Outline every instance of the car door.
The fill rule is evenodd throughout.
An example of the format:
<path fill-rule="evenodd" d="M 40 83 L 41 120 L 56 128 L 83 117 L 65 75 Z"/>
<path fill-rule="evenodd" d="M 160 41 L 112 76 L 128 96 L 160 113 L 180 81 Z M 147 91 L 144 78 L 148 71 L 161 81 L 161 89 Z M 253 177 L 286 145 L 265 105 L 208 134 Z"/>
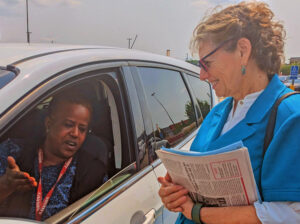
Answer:
<path fill-rule="evenodd" d="M 201 81 L 194 73 L 181 71 L 177 68 L 152 64 L 147 64 L 137 63 L 135 70 L 136 87 L 140 89 L 140 100 L 144 113 L 144 119 L 148 119 L 149 126 L 146 131 L 148 136 L 149 158 L 151 164 L 157 177 L 166 175 L 166 169 L 154 152 L 162 147 L 172 147 L 183 150 L 189 150 L 191 144 L 195 137 L 199 127 L 207 114 L 211 108 L 212 102 L 210 85 L 206 82 Z M 174 223 L 178 214 L 174 213 L 162 208 L 163 212 L 163 223 Z"/>
<path fill-rule="evenodd" d="M 25 122 L 26 119 L 31 117 L 33 111 L 46 109 L 52 95 L 71 85 L 81 86 L 88 91 L 94 91 L 91 95 L 95 100 L 95 104 L 105 101 L 109 109 L 109 116 L 106 121 L 110 119 L 111 128 L 94 121 L 92 129 L 90 134 L 106 138 L 113 143 L 112 155 L 113 154 L 111 178 L 96 190 L 90 193 L 50 218 L 44 221 L 47 223 L 95 223 L 99 222 L 108 223 L 130 223 L 134 224 L 145 223 L 153 223 L 156 219 L 160 219 L 159 210 L 161 206 L 161 202 L 157 194 L 159 186 L 156 180 L 156 176 L 151 165 L 147 162 L 149 158 L 144 143 L 144 131 L 143 122 L 137 119 L 142 119 L 140 109 L 132 111 L 136 104 L 132 99 L 137 98 L 137 94 L 127 93 L 127 89 L 133 87 L 122 76 L 131 76 L 129 71 L 120 67 L 127 63 L 121 62 L 116 62 L 112 63 L 106 63 L 83 66 L 79 66 L 62 73 L 53 74 L 52 78 L 33 89 L 28 96 L 22 96 L 22 100 L 16 105 L 10 108 L 0 122 L 1 128 L 1 138 L 2 140 L 11 136 L 24 133 L 23 131 L 18 131 L 23 124 L 22 130 L 25 130 L 34 124 L 30 119 Z M 109 136 L 104 136 L 108 133 L 113 133 Z M 98 117 L 105 116 L 98 114 Z"/>
<path fill-rule="evenodd" d="M 73 212 L 64 211 L 64 220 L 58 217 L 62 214 L 58 214 L 47 221 L 52 223 L 58 222 L 75 223 L 79 222 L 86 223 L 95 223 L 99 222 L 112 223 L 149 224 L 162 219 L 159 209 L 162 204 L 157 193 L 159 188 L 153 168 L 148 162 L 148 157 L 145 145 L 145 134 L 141 111 L 131 76 L 130 70 L 125 65 L 119 71 L 115 73 L 114 79 L 101 79 L 105 84 L 107 88 L 106 90 L 110 104 L 110 109 L 112 114 L 112 122 L 113 126 L 120 122 L 119 127 L 123 133 L 115 135 L 122 139 L 119 145 L 115 143 L 115 148 L 120 148 L 115 151 L 115 162 L 124 160 L 119 160 L 116 151 L 122 151 L 120 156 L 124 157 L 127 151 L 133 152 L 132 160 L 128 158 L 129 165 L 125 167 L 121 166 L 115 167 L 121 170 L 97 190 L 68 208 Z M 123 139 L 128 139 L 129 146 L 129 150 L 123 150 L 124 144 Z M 119 121 L 114 118 L 117 116 Z"/>

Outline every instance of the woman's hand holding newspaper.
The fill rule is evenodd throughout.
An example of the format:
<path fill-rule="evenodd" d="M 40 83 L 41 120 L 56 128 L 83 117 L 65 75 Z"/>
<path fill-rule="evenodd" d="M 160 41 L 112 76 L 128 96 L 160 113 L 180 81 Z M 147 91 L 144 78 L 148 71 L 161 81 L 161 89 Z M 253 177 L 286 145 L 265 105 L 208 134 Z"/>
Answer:
<path fill-rule="evenodd" d="M 188 190 L 187 190 L 183 187 L 181 185 L 177 185 L 173 183 L 171 178 L 169 174 L 167 173 L 165 177 L 158 177 L 158 181 L 162 184 L 159 191 L 159 195 L 165 207 L 169 210 L 173 212 L 182 212 L 184 216 L 188 218 L 189 219 L 191 219 L 191 211 L 193 207 L 194 203 L 188 195 Z"/>

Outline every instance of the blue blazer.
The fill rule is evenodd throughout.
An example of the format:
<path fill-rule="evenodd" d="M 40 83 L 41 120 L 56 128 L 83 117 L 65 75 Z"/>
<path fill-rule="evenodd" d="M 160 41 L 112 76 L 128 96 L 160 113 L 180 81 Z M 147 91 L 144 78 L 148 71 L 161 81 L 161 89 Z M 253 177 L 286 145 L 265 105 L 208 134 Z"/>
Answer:
<path fill-rule="evenodd" d="M 272 106 L 279 97 L 292 90 L 287 88 L 282 84 L 277 75 L 275 75 L 266 88 L 260 95 L 250 108 L 244 119 L 226 133 L 220 136 L 222 130 L 232 106 L 233 98 L 229 97 L 214 107 L 204 120 L 200 129 L 191 147 L 191 151 L 207 151 L 214 150 L 241 140 L 246 147 L 248 148 L 253 171 L 257 185 L 261 186 L 263 196 L 265 201 L 300 201 L 300 175 L 297 173 L 300 172 L 300 136 L 300 94 L 293 95 L 285 100 L 279 105 L 274 132 L 274 136 L 263 159 L 262 157 L 264 137 L 267 124 Z M 194 223 L 186 219 L 181 215 L 176 223 Z"/>

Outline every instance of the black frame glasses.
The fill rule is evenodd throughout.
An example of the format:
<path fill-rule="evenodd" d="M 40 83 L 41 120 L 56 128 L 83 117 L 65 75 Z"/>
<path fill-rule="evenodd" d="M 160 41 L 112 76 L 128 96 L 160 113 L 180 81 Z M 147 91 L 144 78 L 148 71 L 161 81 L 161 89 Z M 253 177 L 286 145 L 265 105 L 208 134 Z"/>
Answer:
<path fill-rule="evenodd" d="M 205 59 L 213 54 L 227 43 L 235 38 L 231 38 L 223 42 L 219 45 L 213 50 L 205 56 L 199 60 L 199 67 L 205 71 L 206 72 L 208 72 L 208 68 L 206 64 Z"/>

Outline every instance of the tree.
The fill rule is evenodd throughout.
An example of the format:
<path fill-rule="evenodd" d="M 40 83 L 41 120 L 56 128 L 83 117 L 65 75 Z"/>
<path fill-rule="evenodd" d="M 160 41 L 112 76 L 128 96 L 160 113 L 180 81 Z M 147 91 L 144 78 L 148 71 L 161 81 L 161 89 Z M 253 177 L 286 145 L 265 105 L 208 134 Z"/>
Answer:
<path fill-rule="evenodd" d="M 282 74 L 283 75 L 290 75 L 290 72 L 291 66 L 296 65 L 298 65 L 300 68 L 300 63 L 294 63 L 292 64 L 285 64 L 281 65 L 280 71 Z"/>
<path fill-rule="evenodd" d="M 210 110 L 210 106 L 207 101 L 200 101 L 197 97 L 196 101 L 197 99 L 197 104 L 198 104 L 202 113 L 203 119 L 204 119 L 209 112 Z"/>
<path fill-rule="evenodd" d="M 186 60 L 186 62 L 193 64 L 197 66 L 199 66 L 199 60 L 198 60 L 188 59 L 190 60 Z"/>
<path fill-rule="evenodd" d="M 191 123 L 195 121 L 196 119 L 195 112 L 191 101 L 188 101 L 185 105 L 185 114 L 188 118 L 190 122 Z"/>

